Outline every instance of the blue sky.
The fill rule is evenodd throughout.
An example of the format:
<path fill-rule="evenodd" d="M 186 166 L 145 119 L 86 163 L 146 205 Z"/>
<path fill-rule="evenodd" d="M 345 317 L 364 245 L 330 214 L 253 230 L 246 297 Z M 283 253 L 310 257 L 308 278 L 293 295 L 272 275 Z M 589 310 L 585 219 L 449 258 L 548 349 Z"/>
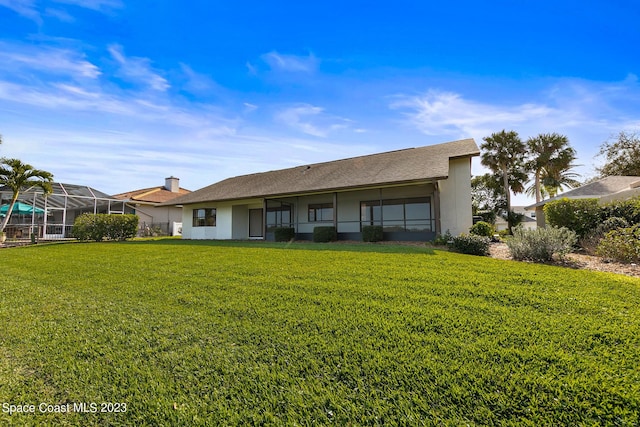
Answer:
<path fill-rule="evenodd" d="M 165 176 L 179 176 L 182 186 L 194 190 L 231 176 L 472 137 L 480 144 L 482 138 L 502 129 L 518 131 L 523 138 L 555 131 L 568 136 L 580 159 L 578 171 L 587 179 L 601 159 L 594 158 L 602 142 L 622 130 L 640 130 L 640 24 L 640 8 L 634 0 L 580 1 L 513 0 L 440 2 L 424 1 L 365 2 L 361 1 L 285 2 L 257 2 L 78 0 L 0 0 L 0 133 L 3 137 L 0 155 L 19 158 L 54 174 L 56 181 L 89 185 L 111 194 L 163 184 Z M 474 159 L 474 174 L 484 173 L 478 159 Z"/>

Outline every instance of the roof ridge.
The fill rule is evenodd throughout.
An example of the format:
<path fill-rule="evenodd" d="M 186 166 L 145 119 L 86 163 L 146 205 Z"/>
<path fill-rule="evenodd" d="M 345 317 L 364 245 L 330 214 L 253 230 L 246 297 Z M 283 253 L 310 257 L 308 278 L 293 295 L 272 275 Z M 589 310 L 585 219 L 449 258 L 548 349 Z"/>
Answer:
<path fill-rule="evenodd" d="M 473 141 L 472 137 L 463 139 L 440 143 L 430 145 L 406 148 L 362 155 L 321 162 L 302 164 L 282 169 L 276 169 L 234 176 L 223 180 L 240 178 L 259 175 L 268 173 L 288 171 L 300 168 L 304 168 L 309 169 L 310 167 L 353 160 L 379 156 L 406 151 L 424 149 L 436 147 L 442 145 L 447 145 L 460 142 Z"/>
<path fill-rule="evenodd" d="M 161 187 L 154 187 L 156 188 L 149 189 L 145 192 L 141 194 L 137 194 L 137 195 L 130 197 L 133 199 L 141 198 L 161 190 L 163 188 Z"/>

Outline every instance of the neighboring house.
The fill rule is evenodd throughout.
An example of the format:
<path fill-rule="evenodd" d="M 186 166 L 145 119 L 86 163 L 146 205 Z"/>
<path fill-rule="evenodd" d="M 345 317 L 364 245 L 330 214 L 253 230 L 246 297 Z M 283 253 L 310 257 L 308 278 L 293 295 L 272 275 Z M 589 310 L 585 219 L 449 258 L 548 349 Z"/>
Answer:
<path fill-rule="evenodd" d="M 164 234 L 171 235 L 177 235 L 181 234 L 182 213 L 182 208 L 178 206 L 169 206 L 165 204 L 179 197 L 190 193 L 190 191 L 179 187 L 179 179 L 172 176 L 165 179 L 165 185 L 126 192 L 112 196 L 113 198 L 125 201 L 126 205 L 125 213 L 136 214 L 139 218 L 139 222 L 140 234 L 147 234 L 155 232 L 159 230 Z"/>
<path fill-rule="evenodd" d="M 189 239 L 258 239 L 273 240 L 275 227 L 294 227 L 298 239 L 311 239 L 315 226 L 335 226 L 339 239 L 360 240 L 362 225 L 382 225 L 386 240 L 427 241 L 448 230 L 455 235 L 467 231 L 472 224 L 471 197 L 471 158 L 480 154 L 474 139 L 466 139 L 447 143 L 351 158 L 229 178 L 173 200 L 170 204 L 183 206 L 183 237 Z"/>
<path fill-rule="evenodd" d="M 565 198 L 572 199 L 586 199 L 593 198 L 598 199 L 601 204 L 617 200 L 625 200 L 636 196 L 640 196 L 640 176 L 609 176 L 571 190 L 554 197 L 526 207 L 529 211 L 535 210 L 537 223 L 539 227 L 544 227 L 545 221 L 543 208 L 548 202 Z"/>
<path fill-rule="evenodd" d="M 516 213 L 520 214 L 524 216 L 522 221 L 520 225 L 526 229 L 537 229 L 536 218 L 536 213 L 533 211 L 527 211 L 525 206 L 512 206 L 512 211 Z M 508 229 L 508 224 L 506 220 L 501 216 L 496 216 L 495 227 L 496 231 L 500 231 Z"/>
<path fill-rule="evenodd" d="M 125 204 L 122 200 L 117 200 L 107 194 L 87 186 L 53 182 L 51 194 L 45 195 L 40 187 L 31 187 L 20 192 L 18 201 L 26 207 L 36 207 L 29 212 L 14 210 L 6 229 L 7 237 L 24 238 L 29 236 L 32 231 L 41 239 L 61 239 L 70 237 L 73 224 L 76 218 L 84 213 L 95 213 L 124 214 Z M 0 187 L 0 207 L 9 204 L 12 196 L 12 190 L 6 187 Z"/>

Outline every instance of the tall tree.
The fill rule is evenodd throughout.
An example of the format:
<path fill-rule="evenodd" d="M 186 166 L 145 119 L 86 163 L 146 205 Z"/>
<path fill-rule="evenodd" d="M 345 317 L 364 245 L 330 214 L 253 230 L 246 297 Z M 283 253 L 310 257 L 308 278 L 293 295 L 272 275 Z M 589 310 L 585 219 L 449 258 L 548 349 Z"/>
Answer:
<path fill-rule="evenodd" d="M 527 179 L 527 175 L 525 171 L 525 163 L 526 147 L 520 138 L 517 132 L 503 130 L 482 139 L 486 142 L 480 145 L 483 152 L 481 156 L 481 163 L 501 178 L 505 196 L 507 213 L 506 217 L 510 232 L 512 228 L 511 201 L 511 191 L 515 194 L 524 192 L 524 183 Z"/>
<path fill-rule="evenodd" d="M 574 187 L 580 184 L 573 178 L 579 175 L 568 171 L 574 167 L 573 163 L 576 158 L 576 152 L 570 145 L 567 137 L 556 133 L 540 134 L 527 140 L 526 144 L 529 155 L 529 160 L 527 163 L 527 169 L 533 174 L 532 185 L 526 192 L 535 196 L 536 202 L 540 202 L 545 194 L 554 195 L 564 187 Z"/>
<path fill-rule="evenodd" d="M 4 230 L 8 222 L 15 204 L 21 191 L 36 186 L 42 188 L 45 193 L 50 193 L 52 189 L 51 183 L 53 179 L 53 175 L 49 172 L 41 170 L 35 169 L 31 165 L 23 163 L 17 159 L 6 159 L 4 158 L 0 160 L 0 186 L 8 186 L 12 191 L 12 198 L 5 217 L 0 225 L 0 232 Z"/>
<path fill-rule="evenodd" d="M 474 215 L 488 211 L 493 212 L 492 217 L 504 214 L 506 209 L 506 200 L 504 194 L 504 190 L 501 179 L 495 175 L 490 173 L 483 174 L 485 175 L 476 176 L 471 179 L 471 187 L 472 211 Z"/>
<path fill-rule="evenodd" d="M 640 135 L 635 132 L 628 132 L 622 131 L 614 138 L 612 138 L 602 144 L 599 151 L 598 156 L 605 156 L 606 160 L 605 165 L 600 168 L 595 168 L 601 177 L 620 175 L 618 176 L 640 176 Z"/>

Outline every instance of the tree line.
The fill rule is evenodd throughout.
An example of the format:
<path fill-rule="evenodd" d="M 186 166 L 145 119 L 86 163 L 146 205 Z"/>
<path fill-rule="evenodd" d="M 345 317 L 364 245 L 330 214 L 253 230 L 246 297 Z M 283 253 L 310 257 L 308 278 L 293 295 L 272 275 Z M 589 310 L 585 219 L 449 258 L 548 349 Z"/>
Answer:
<path fill-rule="evenodd" d="M 516 131 L 503 130 L 483 138 L 481 158 L 481 163 L 492 172 L 472 178 L 472 200 L 474 214 L 483 213 L 491 223 L 498 214 L 507 220 L 509 231 L 520 221 L 522 217 L 512 211 L 511 194 L 525 193 L 534 197 L 537 203 L 548 197 L 555 197 L 561 190 L 577 187 L 585 183 L 578 180 L 580 175 L 572 171 L 575 167 L 576 152 L 565 135 L 554 133 L 543 133 L 523 141 Z M 628 176 L 640 176 L 640 137 L 639 133 L 622 131 L 601 145 L 598 156 L 605 158 L 605 164 L 601 167 L 596 168 L 597 175 L 596 179 L 617 175 Z"/>

